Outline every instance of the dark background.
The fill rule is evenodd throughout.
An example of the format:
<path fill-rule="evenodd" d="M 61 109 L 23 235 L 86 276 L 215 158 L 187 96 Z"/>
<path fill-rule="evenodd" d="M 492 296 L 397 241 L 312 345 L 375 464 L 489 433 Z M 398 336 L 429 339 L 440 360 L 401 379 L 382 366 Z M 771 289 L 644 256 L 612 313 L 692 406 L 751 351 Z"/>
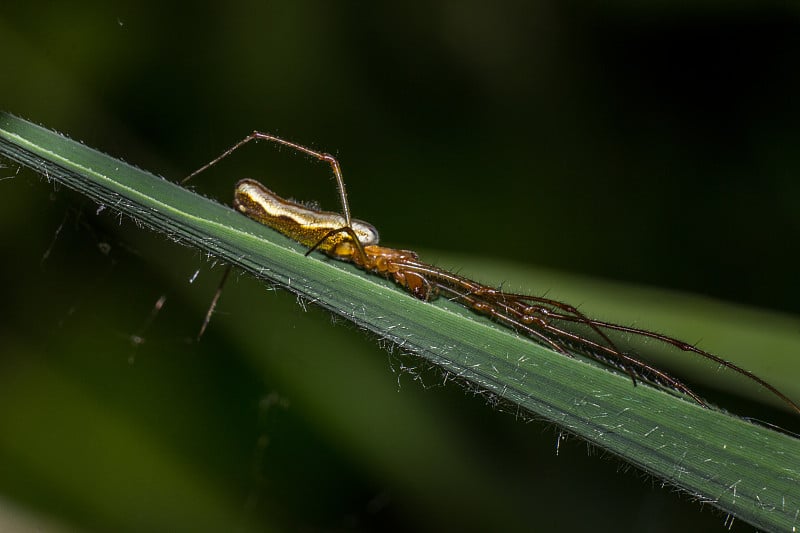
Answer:
<path fill-rule="evenodd" d="M 0 107 L 171 179 L 183 177 L 256 128 L 336 154 L 342 162 L 354 215 L 378 225 L 386 245 L 419 249 L 433 262 L 453 257 L 482 258 L 677 290 L 788 314 L 800 313 L 795 254 L 799 233 L 800 121 L 800 12 L 781 3 L 703 1 L 680 7 L 658 2 L 444 2 L 416 5 L 305 1 L 233 3 L 5 3 L 0 11 Z M 38 178 L 12 166 L 1 169 L 0 206 L 1 257 L 0 519 L 102 530 L 216 530 L 222 524 L 281 530 L 596 529 L 631 530 L 722 529 L 724 517 L 710 511 L 575 440 L 563 442 L 556 456 L 557 429 L 541 422 L 523 423 L 458 385 L 439 386 L 440 376 L 413 358 L 390 355 L 354 327 L 331 326 L 329 315 L 239 275 L 231 282 L 209 332 L 199 345 L 192 340 L 221 272 L 197 252 L 171 243 Z M 337 197 L 327 166 L 264 145 L 247 148 L 194 183 L 204 193 L 228 203 L 236 179 L 259 178 L 281 194 L 337 207 Z M 152 321 L 147 317 L 162 294 L 167 304 Z M 798 332 L 797 319 L 773 314 Z M 533 280 L 524 290 L 544 292 Z"/>

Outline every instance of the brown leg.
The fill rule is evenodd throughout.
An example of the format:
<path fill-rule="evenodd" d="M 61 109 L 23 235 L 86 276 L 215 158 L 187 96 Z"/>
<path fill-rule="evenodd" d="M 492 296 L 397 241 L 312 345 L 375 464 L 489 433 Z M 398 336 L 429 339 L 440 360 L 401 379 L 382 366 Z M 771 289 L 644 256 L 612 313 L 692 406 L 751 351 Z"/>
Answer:
<path fill-rule="evenodd" d="M 330 164 L 336 179 L 338 191 L 339 191 L 343 212 L 347 225 L 351 226 L 351 219 L 349 205 L 344 182 L 340 166 L 338 162 L 332 155 L 325 153 L 316 151 L 296 143 L 262 132 L 255 131 L 229 148 L 216 158 L 198 169 L 179 182 L 182 185 L 198 174 L 206 170 L 228 156 L 241 147 L 253 140 L 263 140 L 276 143 L 293 149 L 311 156 L 319 160 L 324 161 Z"/>

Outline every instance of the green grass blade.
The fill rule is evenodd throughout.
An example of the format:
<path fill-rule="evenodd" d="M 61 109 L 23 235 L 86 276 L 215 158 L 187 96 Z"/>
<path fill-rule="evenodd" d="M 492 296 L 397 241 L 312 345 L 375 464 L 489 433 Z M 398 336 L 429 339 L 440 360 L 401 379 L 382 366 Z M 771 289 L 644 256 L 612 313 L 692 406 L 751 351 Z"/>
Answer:
<path fill-rule="evenodd" d="M 215 202 L 53 132 L 7 114 L 0 114 L 0 154 L 86 195 L 98 203 L 123 214 L 186 245 L 195 246 L 258 277 L 296 293 L 444 369 L 450 375 L 468 381 L 524 411 L 550 421 L 700 499 L 758 527 L 770 530 L 791 530 L 800 521 L 800 441 L 715 410 L 708 409 L 648 386 L 632 387 L 629 378 L 584 361 L 567 358 L 497 326 L 449 302 L 424 303 L 413 298 L 388 282 L 317 254 L 307 258 L 303 247 Z"/>

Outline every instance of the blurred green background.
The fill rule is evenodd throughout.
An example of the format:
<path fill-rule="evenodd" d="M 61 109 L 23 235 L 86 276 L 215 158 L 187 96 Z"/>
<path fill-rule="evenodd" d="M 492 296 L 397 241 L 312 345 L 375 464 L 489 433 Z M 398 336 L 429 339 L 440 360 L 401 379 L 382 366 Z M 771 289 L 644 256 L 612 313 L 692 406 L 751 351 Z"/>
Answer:
<path fill-rule="evenodd" d="M 170 4 L 169 2 L 5 2 L 0 10 L 0 47 L 4 59 L 0 107 L 171 179 L 183 177 L 256 128 L 338 155 L 343 167 L 354 215 L 378 225 L 385 244 L 422 250 L 424 258 L 517 289 L 559 296 L 552 271 L 679 290 L 771 311 L 760 319 L 779 321 L 800 336 L 800 311 L 795 255 L 800 229 L 796 200 L 800 197 L 800 102 L 800 10 L 769 2 L 695 2 L 691 7 L 663 2 L 444 2 L 421 5 L 320 1 Z M 724 518 L 576 440 L 559 441 L 557 428 L 543 422 L 526 423 L 458 384 L 447 384 L 417 359 L 383 349 L 380 342 L 318 310 L 242 276 L 234 276 L 202 343 L 192 341 L 223 269 L 196 251 L 180 247 L 26 171 L 0 167 L 0 282 L 0 529 L 202 531 L 584 530 L 705 530 L 723 527 Z M 261 144 L 247 148 L 193 184 L 201 192 L 228 203 L 236 179 L 259 178 L 279 193 L 337 208 L 337 197 L 327 166 Z M 774 365 L 764 362 L 758 373 L 782 383 L 796 383 L 800 368 L 796 350 Z M 782 425 L 793 423 L 780 412 L 718 393 L 719 402 Z M 620 321 L 663 330 L 666 324 L 647 322 L 648 308 L 630 308 Z M 604 304 L 588 295 L 571 301 L 603 314 Z M 722 386 L 694 377 L 705 394 Z M 714 337 L 699 333 L 704 347 L 718 349 Z M 152 318 L 153 305 L 164 295 L 166 305 Z"/>

